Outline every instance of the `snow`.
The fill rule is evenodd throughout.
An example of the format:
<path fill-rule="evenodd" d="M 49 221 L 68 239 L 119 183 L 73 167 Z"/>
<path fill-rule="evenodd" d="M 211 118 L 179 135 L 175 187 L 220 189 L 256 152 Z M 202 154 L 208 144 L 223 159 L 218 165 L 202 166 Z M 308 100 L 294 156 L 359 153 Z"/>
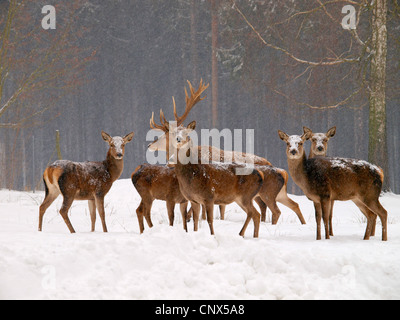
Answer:
<path fill-rule="evenodd" d="M 368 162 L 363 160 L 354 159 L 342 158 L 327 158 L 331 163 L 333 167 L 338 167 L 344 169 L 351 170 L 352 172 L 352 167 L 364 167 L 369 168 L 369 170 L 378 172 L 379 173 L 383 171 L 379 168 L 379 167 Z"/>
<path fill-rule="evenodd" d="M 61 207 L 62 197 L 58 198 L 47 211 L 44 219 L 43 232 L 37 232 L 38 208 L 44 197 L 44 192 L 32 193 L 1 190 L 0 195 L 0 299 L 400 299 L 400 196 L 392 194 L 382 195 L 381 202 L 388 212 L 388 242 L 381 242 L 381 226 L 378 222 L 376 236 L 367 241 L 362 240 L 365 229 L 365 219 L 352 202 L 335 202 L 333 221 L 334 236 L 329 240 L 315 241 L 316 231 L 313 204 L 303 196 L 289 196 L 299 203 L 307 224 L 302 226 L 293 212 L 279 204 L 282 214 L 277 225 L 273 226 L 269 223 L 261 223 L 259 239 L 252 238 L 253 226 L 250 222 L 244 239 L 238 235 L 246 216 L 237 205 L 227 205 L 225 221 L 218 220 L 218 208 L 215 213 L 214 227 L 216 235 L 211 237 L 207 222 L 202 222 L 200 230 L 193 233 L 192 222 L 188 233 L 184 232 L 178 206 L 176 206 L 174 227 L 169 227 L 165 202 L 155 201 L 152 211 L 153 229 L 148 228 L 140 235 L 135 211 L 140 199 L 130 180 L 117 180 L 106 197 L 106 216 L 109 233 L 102 233 L 101 222 L 97 219 L 96 232 L 90 233 L 90 216 L 86 200 L 73 202 L 69 217 L 77 233 L 71 235 L 57 211 Z"/>

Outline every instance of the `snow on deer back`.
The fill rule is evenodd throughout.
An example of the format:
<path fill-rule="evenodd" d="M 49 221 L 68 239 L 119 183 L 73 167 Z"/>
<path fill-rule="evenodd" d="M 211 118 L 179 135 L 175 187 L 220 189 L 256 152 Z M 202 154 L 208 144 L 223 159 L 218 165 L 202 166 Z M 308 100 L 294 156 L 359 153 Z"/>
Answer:
<path fill-rule="evenodd" d="M 307 159 L 304 149 L 304 142 L 310 138 L 310 133 L 306 132 L 301 136 L 294 135 L 290 136 L 279 130 L 278 133 L 280 138 L 287 143 L 286 151 L 289 170 L 293 180 L 302 190 L 309 199 L 313 201 L 316 210 L 317 230 L 317 239 L 321 239 L 320 221 L 323 217 L 325 228 L 325 237 L 329 240 L 328 220 L 332 201 L 339 200 L 352 200 L 367 218 L 367 226 L 364 238 L 365 240 L 369 239 L 377 216 L 379 216 L 382 223 L 382 240 L 387 240 L 387 211 L 380 205 L 379 198 L 382 189 L 383 179 L 383 172 L 380 168 L 365 161 L 343 158 L 331 158 L 319 157 Z"/>
<path fill-rule="evenodd" d="M 60 213 L 71 233 L 75 232 L 68 218 L 68 211 L 74 200 L 89 200 L 89 207 L 92 223 L 92 232 L 94 230 L 96 215 L 96 207 L 99 212 L 103 226 L 103 231 L 107 232 L 104 209 L 104 198 L 110 189 L 114 181 L 118 179 L 121 175 L 123 170 L 123 158 L 125 150 L 125 144 L 131 141 L 134 135 L 133 132 L 122 138 L 118 136 L 112 137 L 108 134 L 102 131 L 102 138 L 109 144 L 109 148 L 106 159 L 101 162 L 74 162 L 66 160 L 58 160 L 44 170 L 43 180 L 45 184 L 46 196 L 39 210 L 39 230 L 41 232 L 44 213 L 54 200 L 62 193 L 63 199 L 63 204 Z"/>

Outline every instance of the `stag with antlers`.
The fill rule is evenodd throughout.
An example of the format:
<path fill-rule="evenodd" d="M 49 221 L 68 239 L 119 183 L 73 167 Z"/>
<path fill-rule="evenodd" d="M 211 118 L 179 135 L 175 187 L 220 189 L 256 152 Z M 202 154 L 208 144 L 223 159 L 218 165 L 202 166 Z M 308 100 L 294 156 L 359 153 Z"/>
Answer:
<path fill-rule="evenodd" d="M 261 200 L 266 203 L 273 213 L 273 224 L 279 219 L 280 213 L 275 201 L 285 184 L 285 178 L 278 169 L 270 166 L 268 161 L 256 156 L 243 153 L 239 155 L 248 159 L 250 163 L 254 163 L 254 159 L 268 164 L 250 168 L 249 175 L 236 176 L 236 170 L 245 168 L 246 164 L 220 163 L 222 159 L 226 160 L 227 151 L 223 151 L 212 147 L 195 147 L 190 138 L 190 134 L 195 129 L 196 121 L 191 122 L 187 127 L 182 125 L 190 111 L 197 103 L 204 99 L 200 96 L 208 88 L 201 82 L 197 92 L 188 81 L 191 96 L 189 96 L 186 89 L 186 108 L 184 114 L 179 117 L 176 110 L 176 105 L 174 99 L 174 113 L 176 124 L 172 125 L 166 119 L 162 110 L 160 112 L 160 125 L 155 124 L 153 112 L 150 122 L 150 128 L 164 130 L 168 146 L 167 151 L 169 157 L 172 152 L 176 165 L 175 169 L 181 191 L 185 198 L 191 201 L 194 214 L 195 231 L 197 229 L 199 204 L 206 209 L 208 223 L 212 234 L 214 233 L 212 224 L 214 204 L 225 205 L 236 201 L 247 214 L 247 219 L 240 233 L 242 236 L 250 220 L 253 219 L 255 227 L 254 236 L 258 236 L 259 216 L 252 204 L 252 200 L 256 196 Z M 151 150 L 157 150 L 159 143 L 155 142 L 149 146 Z M 234 152 L 229 152 L 228 160 L 234 160 Z M 214 148 L 219 156 L 216 160 L 212 157 Z M 180 156 L 189 158 L 182 163 Z M 214 163 L 208 163 L 214 159 Z"/>
<path fill-rule="evenodd" d="M 247 213 L 247 218 L 239 235 L 244 236 L 247 226 L 252 218 L 254 225 L 254 237 L 258 237 L 259 229 L 260 215 L 254 207 L 252 201 L 261 188 L 263 181 L 263 174 L 254 168 L 249 175 L 243 176 L 236 175 L 236 170 L 245 166 L 238 164 L 200 164 L 197 154 L 197 149 L 191 142 L 189 135 L 195 128 L 196 123 L 193 120 L 184 130 L 180 130 L 176 133 L 174 141 L 170 141 L 174 149 L 174 158 L 176 159 L 175 170 L 180 189 L 185 198 L 191 201 L 193 211 L 194 229 L 197 231 L 200 205 L 202 205 L 206 208 L 207 218 L 211 234 L 214 234 L 213 221 L 213 208 L 214 204 L 221 204 L 225 205 L 235 202 Z M 180 127 L 192 108 L 199 102 L 204 99 L 201 96 L 208 86 L 201 81 L 200 86 L 196 92 L 190 84 L 190 98 L 186 90 L 186 108 L 183 116 L 178 117 L 174 102 L 174 115 Z M 163 130 L 167 134 L 172 130 L 176 131 L 176 128 L 172 128 L 166 119 L 161 109 L 160 114 L 161 126 L 154 123 L 154 112 L 150 121 L 151 127 Z M 180 158 L 183 154 L 190 158 L 188 162 L 183 163 Z"/>
<path fill-rule="evenodd" d="M 154 118 L 154 111 L 150 120 L 150 127 L 153 129 L 163 130 L 165 133 L 157 140 L 149 144 L 149 150 L 154 151 L 165 151 L 169 160 L 171 152 L 174 148 L 172 144 L 177 138 L 178 134 L 188 128 L 182 125 L 192 109 L 197 102 L 202 101 L 198 90 L 197 93 L 189 81 L 188 81 L 190 93 L 190 97 L 185 87 L 186 105 L 184 113 L 179 117 L 177 113 L 175 100 L 173 97 L 173 110 L 175 121 L 170 123 L 175 127 L 171 128 L 162 110 L 160 110 L 160 125 L 156 124 Z M 265 176 L 270 175 L 270 170 L 271 164 L 267 159 L 248 153 L 221 150 L 213 146 L 199 146 L 197 151 L 200 162 L 209 163 L 209 162 L 250 163 L 261 166 L 258 170 L 266 169 Z M 284 182 L 283 186 L 279 191 L 277 196 L 267 202 L 258 195 L 255 199 L 261 210 L 261 220 L 266 221 L 266 208 L 269 207 L 273 214 L 272 219 L 272 224 L 277 224 L 280 214 L 279 208 L 274 204 L 276 200 L 294 211 L 302 224 L 306 223 L 298 204 L 287 196 L 287 184 L 289 176 L 285 170 L 273 167 L 282 177 Z M 223 214 L 225 210 L 225 205 L 220 205 L 221 218 L 223 219 Z M 195 122 L 193 122 L 187 127 L 195 126 Z M 206 87 L 200 82 L 200 88 Z M 271 199 L 270 195 L 267 199 Z"/>

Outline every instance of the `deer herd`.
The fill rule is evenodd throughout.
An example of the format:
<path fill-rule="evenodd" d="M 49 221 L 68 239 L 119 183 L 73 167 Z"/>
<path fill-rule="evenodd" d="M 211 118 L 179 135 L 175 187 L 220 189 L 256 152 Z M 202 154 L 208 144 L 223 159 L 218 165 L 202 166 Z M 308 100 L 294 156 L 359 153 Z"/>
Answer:
<path fill-rule="evenodd" d="M 196 122 L 192 121 L 187 126 L 183 124 L 193 107 L 205 98 L 201 96 L 208 87 L 201 82 L 196 91 L 188 80 L 190 94 L 186 91 L 186 107 L 182 116 L 178 116 L 174 98 L 173 104 L 174 121 L 169 123 L 160 109 L 160 125 L 155 122 L 153 112 L 149 128 L 160 131 L 161 136 L 147 147 L 152 151 L 165 151 L 168 162 L 167 166 L 146 164 L 138 166 L 131 176 L 132 183 L 142 199 L 136 211 L 141 234 L 144 230 L 144 217 L 149 227 L 153 226 L 151 218 L 151 209 L 154 200 L 162 200 L 166 202 L 169 224 L 173 226 L 175 205 L 179 203 L 184 229 L 188 231 L 187 222 L 191 215 L 197 232 L 201 209 L 203 219 L 207 219 L 211 234 L 214 234 L 213 219 L 214 205 L 219 205 L 221 219 L 224 219 L 225 206 L 235 202 L 248 215 L 240 232 L 243 237 L 250 220 L 254 225 L 254 238 L 259 236 L 260 221 L 266 221 L 266 208 L 272 211 L 272 224 L 276 224 L 281 214 L 277 202 L 286 206 L 294 212 L 302 224 L 306 223 L 298 204 L 287 196 L 287 186 L 289 175 L 285 170 L 274 167 L 267 159 L 248 153 L 220 150 L 212 146 L 196 146 L 190 136 L 195 130 Z M 303 126 L 303 135 L 290 135 L 278 130 L 279 137 L 286 143 L 286 152 L 289 172 L 294 182 L 314 204 L 317 229 L 316 240 L 321 239 L 321 219 L 323 220 L 326 240 L 333 236 L 332 221 L 333 205 L 335 200 L 352 200 L 366 217 L 367 223 L 364 240 L 375 234 L 376 217 L 379 216 L 382 227 L 382 240 L 387 241 L 387 213 L 379 201 L 384 175 L 382 169 L 365 161 L 345 158 L 326 157 L 329 139 L 335 135 L 336 127 L 331 128 L 325 133 L 313 133 L 311 129 Z M 104 205 L 104 198 L 113 184 L 123 173 L 124 146 L 133 139 L 133 132 L 123 137 L 113 137 L 102 131 L 102 137 L 109 145 L 106 159 L 102 162 L 75 162 L 64 160 L 56 161 L 44 170 L 45 198 L 39 209 L 39 231 L 42 230 L 43 217 L 47 209 L 60 194 L 64 197 L 60 213 L 71 233 L 75 232 L 69 219 L 68 212 L 74 200 L 88 200 L 91 223 L 91 231 L 95 231 L 96 209 L 100 215 L 103 231 L 107 232 Z M 311 140 L 311 148 L 308 158 L 305 153 L 304 144 L 307 140 Z M 261 215 L 253 205 L 253 200 L 258 204 Z M 246 174 L 237 174 L 238 170 L 246 170 Z"/>

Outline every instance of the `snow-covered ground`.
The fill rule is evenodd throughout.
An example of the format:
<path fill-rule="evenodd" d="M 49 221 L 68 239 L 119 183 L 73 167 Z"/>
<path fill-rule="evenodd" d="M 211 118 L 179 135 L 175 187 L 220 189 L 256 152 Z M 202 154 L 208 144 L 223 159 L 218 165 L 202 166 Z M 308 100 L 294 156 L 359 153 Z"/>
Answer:
<path fill-rule="evenodd" d="M 400 299 L 400 195 L 387 194 L 380 199 L 389 214 L 388 242 L 381 242 L 381 224 L 377 225 L 376 236 L 367 241 L 362 240 L 366 226 L 365 219 L 352 202 L 336 202 L 334 212 L 334 236 L 329 240 L 316 241 L 313 204 L 303 196 L 291 196 L 300 206 L 307 223 L 302 227 L 293 212 L 279 204 L 282 212 L 278 225 L 273 226 L 269 223 L 261 223 L 259 239 L 252 239 L 253 227 L 250 222 L 244 239 L 238 235 L 246 215 L 234 204 L 227 207 L 225 222 L 220 220 L 216 209 L 214 226 L 216 235 L 211 237 L 206 221 L 202 223 L 200 231 L 195 233 L 191 222 L 189 233 L 184 232 L 178 206 L 176 210 L 174 227 L 169 227 L 164 201 L 155 201 L 152 211 L 153 229 L 146 228 L 144 234 L 140 235 L 135 211 L 140 199 L 129 180 L 118 180 L 106 197 L 106 216 L 109 233 L 103 234 L 99 217 L 95 233 L 90 233 L 90 218 L 86 201 L 75 201 L 70 212 L 71 221 L 77 233 L 72 236 L 57 211 L 61 206 L 61 196 L 56 200 L 46 213 L 42 232 L 37 232 L 38 208 L 44 196 L 44 192 L 34 193 L 0 190 L 0 299 Z"/>

